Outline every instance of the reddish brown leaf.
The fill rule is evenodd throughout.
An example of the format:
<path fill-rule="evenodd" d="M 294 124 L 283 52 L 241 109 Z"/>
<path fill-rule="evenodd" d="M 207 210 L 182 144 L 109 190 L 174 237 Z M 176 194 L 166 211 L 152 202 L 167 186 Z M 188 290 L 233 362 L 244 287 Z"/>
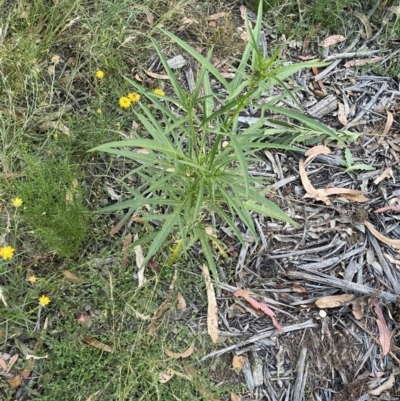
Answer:
<path fill-rule="evenodd" d="M 277 321 L 275 317 L 275 313 L 265 304 L 256 300 L 251 297 L 249 291 L 240 289 L 242 290 L 235 291 L 234 296 L 238 297 L 242 297 L 254 307 L 254 308 L 259 309 L 269 316 L 271 317 L 273 324 L 277 329 L 281 331 L 283 330 L 279 323 Z"/>
<path fill-rule="evenodd" d="M 382 348 L 382 355 L 384 356 L 388 354 L 390 350 L 390 345 L 391 339 L 390 334 L 378 300 L 377 301 L 377 297 L 372 299 L 372 304 L 378 317 L 377 322 L 378 327 L 380 336 L 380 341 Z"/>
<path fill-rule="evenodd" d="M 400 205 L 395 205 L 397 206 L 389 206 L 377 209 L 374 213 L 381 213 L 387 211 L 391 211 L 400 212 Z"/>

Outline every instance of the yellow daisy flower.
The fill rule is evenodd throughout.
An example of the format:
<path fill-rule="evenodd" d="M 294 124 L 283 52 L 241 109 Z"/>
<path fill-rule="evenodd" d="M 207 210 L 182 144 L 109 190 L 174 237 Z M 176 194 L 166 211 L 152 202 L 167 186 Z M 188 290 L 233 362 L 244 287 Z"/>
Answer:
<path fill-rule="evenodd" d="M 39 305 L 43 307 L 47 306 L 51 301 L 52 300 L 48 297 L 44 295 L 42 295 L 39 299 Z"/>
<path fill-rule="evenodd" d="M 5 246 L 0 248 L 0 257 L 1 257 L 5 260 L 11 259 L 14 255 L 15 249 L 11 246 Z"/>
<path fill-rule="evenodd" d="M 165 94 L 165 92 L 161 89 L 157 88 L 153 90 L 153 93 L 160 96 L 164 96 Z"/>
<path fill-rule="evenodd" d="M 103 73 L 105 72 L 101 70 L 97 70 L 95 74 L 96 76 L 96 78 L 100 79 L 104 78 L 105 73 Z"/>
<path fill-rule="evenodd" d="M 28 281 L 33 284 L 36 283 L 37 279 L 36 276 L 32 275 L 28 278 Z"/>
<path fill-rule="evenodd" d="M 119 103 L 120 107 L 125 108 L 125 109 L 130 107 L 131 103 L 131 100 L 127 97 L 122 97 L 119 99 Z"/>
<path fill-rule="evenodd" d="M 127 96 L 132 103 L 135 103 L 139 101 L 141 97 L 139 94 L 135 93 L 129 93 Z"/>
<path fill-rule="evenodd" d="M 12 205 L 15 207 L 19 207 L 23 204 L 23 200 L 20 198 L 18 197 L 14 199 L 13 198 Z"/>

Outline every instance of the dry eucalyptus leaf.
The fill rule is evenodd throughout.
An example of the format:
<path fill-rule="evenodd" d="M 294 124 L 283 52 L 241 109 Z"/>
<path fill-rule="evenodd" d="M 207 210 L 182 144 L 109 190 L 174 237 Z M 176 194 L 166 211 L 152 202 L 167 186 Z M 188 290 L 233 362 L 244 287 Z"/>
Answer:
<path fill-rule="evenodd" d="M 338 102 L 338 119 L 341 124 L 345 126 L 349 123 L 348 122 L 347 117 L 345 112 L 345 108 L 343 104 L 344 103 Z"/>
<path fill-rule="evenodd" d="M 376 63 L 382 60 L 383 60 L 384 57 L 373 57 L 375 58 L 365 59 L 361 59 L 351 60 L 345 63 L 344 66 L 345 68 L 349 68 L 349 67 L 366 65 Z"/>
<path fill-rule="evenodd" d="M 330 149 L 327 147 L 323 145 L 318 145 L 309 149 L 305 154 L 307 157 L 304 164 L 306 164 L 312 159 L 319 155 L 324 154 L 328 154 L 332 153 Z"/>
<path fill-rule="evenodd" d="M 400 240 L 395 239 L 391 239 L 386 237 L 377 231 L 373 225 L 367 221 L 364 221 L 364 224 L 375 237 L 382 242 L 390 246 L 398 251 L 400 251 Z"/>
<path fill-rule="evenodd" d="M 166 348 L 164 348 L 164 353 L 168 356 L 174 359 L 185 358 L 189 357 L 193 352 L 194 350 L 194 341 L 185 352 L 180 353 L 176 353 L 171 351 Z"/>
<path fill-rule="evenodd" d="M 214 21 L 224 17 L 224 16 L 228 14 L 225 12 L 221 12 L 213 14 L 209 16 L 208 15 L 208 20 L 210 21 Z"/>
<path fill-rule="evenodd" d="M 393 119 L 393 114 L 388 110 L 386 110 L 387 114 L 387 119 L 382 136 L 386 136 L 389 131 L 391 128 L 393 124 L 394 118 Z"/>
<path fill-rule="evenodd" d="M 63 270 L 62 273 L 66 280 L 71 282 L 74 283 L 78 282 L 81 280 L 75 274 L 67 270 Z"/>
<path fill-rule="evenodd" d="M 178 302 L 177 309 L 182 311 L 186 309 L 187 305 L 186 306 L 186 302 L 184 298 L 180 292 L 177 293 L 177 298 Z"/>
<path fill-rule="evenodd" d="M 240 355 L 234 355 L 232 362 L 232 366 L 235 372 L 238 373 L 241 371 L 245 363 L 247 358 L 244 356 Z"/>
<path fill-rule="evenodd" d="M 319 46 L 326 48 L 335 44 L 346 40 L 347 38 L 341 35 L 332 35 L 328 37 L 321 42 L 320 42 Z"/>
<path fill-rule="evenodd" d="M 241 397 L 237 395 L 236 394 L 231 392 L 230 395 L 231 401 L 241 401 Z"/>
<path fill-rule="evenodd" d="M 205 265 L 202 266 L 203 273 L 205 280 L 208 302 L 207 323 L 208 333 L 212 339 L 213 343 L 217 343 L 219 335 L 218 332 L 218 312 L 216 299 L 214 289 L 213 283 L 212 283 L 208 267 Z"/>
<path fill-rule="evenodd" d="M 113 353 L 114 352 L 112 348 L 110 346 L 103 343 L 91 337 L 87 336 L 86 336 L 81 340 L 85 343 L 93 347 L 109 353 Z"/>
<path fill-rule="evenodd" d="M 366 39 L 370 39 L 372 36 L 372 28 L 367 16 L 362 13 L 355 11 L 354 14 L 363 24 L 365 29 L 366 37 Z"/>
<path fill-rule="evenodd" d="M 144 70 L 146 74 L 153 78 L 157 79 L 168 80 L 170 79 L 168 75 L 164 74 L 160 74 L 149 71 Z"/>
<path fill-rule="evenodd" d="M 159 381 L 161 384 L 165 384 L 166 383 L 172 379 L 174 375 L 174 372 L 171 370 L 169 370 L 165 372 L 161 372 L 159 375 Z"/>
<path fill-rule="evenodd" d="M 358 298 L 349 303 L 352 305 L 352 313 L 355 319 L 360 320 L 364 317 L 364 304 L 361 299 Z"/>
<path fill-rule="evenodd" d="M 316 306 L 322 309 L 339 307 L 343 305 L 342 304 L 350 301 L 354 298 L 354 294 L 342 294 L 340 295 L 328 296 L 320 298 L 315 302 Z"/>
<path fill-rule="evenodd" d="M 395 377 L 393 373 L 391 373 L 388 379 L 380 386 L 375 389 L 371 390 L 368 391 L 369 394 L 377 396 L 381 395 L 383 392 L 393 387 L 393 386 L 395 382 Z"/>
<path fill-rule="evenodd" d="M 377 185 L 383 180 L 386 178 L 387 178 L 391 177 L 393 172 L 391 167 L 387 167 L 381 174 L 381 175 L 374 180 L 374 184 Z"/>

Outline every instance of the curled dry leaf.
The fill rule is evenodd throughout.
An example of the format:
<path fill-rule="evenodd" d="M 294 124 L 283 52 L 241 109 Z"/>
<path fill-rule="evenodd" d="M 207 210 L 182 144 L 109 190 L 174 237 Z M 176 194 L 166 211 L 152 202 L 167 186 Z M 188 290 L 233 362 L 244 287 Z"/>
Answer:
<path fill-rule="evenodd" d="M 179 291 L 177 294 L 177 298 L 178 302 L 177 309 L 182 311 L 186 309 L 187 305 L 186 306 L 186 302 L 183 296 Z"/>
<path fill-rule="evenodd" d="M 303 197 L 310 197 L 316 200 L 320 200 L 324 202 L 324 203 L 328 205 L 332 202 L 326 197 L 321 197 L 318 193 L 318 191 L 314 188 L 309 180 L 305 170 L 304 164 L 304 160 L 300 158 L 299 165 L 299 170 L 300 176 L 303 186 L 306 191 L 306 195 Z"/>
<path fill-rule="evenodd" d="M 342 294 L 340 295 L 328 296 L 320 298 L 315 302 L 316 306 L 322 309 L 329 308 L 333 308 L 342 306 L 344 302 L 345 303 L 350 301 L 354 298 L 354 294 Z"/>
<path fill-rule="evenodd" d="M 81 340 L 85 343 L 93 347 L 109 353 L 113 353 L 114 352 L 112 348 L 110 346 L 103 343 L 91 337 L 87 336 L 86 336 Z"/>
<path fill-rule="evenodd" d="M 252 306 L 256 309 L 259 309 L 269 316 L 271 317 L 273 324 L 277 329 L 281 331 L 283 330 L 279 323 L 277 321 L 275 317 L 275 313 L 264 303 L 260 302 L 256 300 L 251 297 L 249 291 L 240 289 L 242 290 L 237 290 L 234 294 L 234 296 L 239 297 L 243 297 Z"/>
<path fill-rule="evenodd" d="M 380 213 L 388 211 L 391 211 L 400 212 L 400 205 L 396 205 L 398 206 L 389 206 L 385 207 L 375 210 L 374 214 L 375 213 Z"/>
<path fill-rule="evenodd" d="M 164 74 L 160 74 L 149 71 L 144 70 L 147 75 L 153 78 L 157 79 L 168 80 L 170 79 L 168 75 Z"/>
<path fill-rule="evenodd" d="M 363 59 L 351 60 L 345 63 L 343 67 L 348 68 L 354 66 L 359 66 L 371 64 L 376 63 L 384 59 L 382 58 L 384 57 L 374 57 L 376 58 L 367 59 Z"/>
<path fill-rule="evenodd" d="M 247 358 L 245 356 L 239 355 L 234 355 L 232 362 L 232 366 L 235 372 L 238 373 L 241 371 L 245 363 Z"/>
<path fill-rule="evenodd" d="M 132 242 L 132 235 L 133 234 L 129 233 L 125 236 L 123 243 L 122 248 L 121 269 L 125 269 L 127 265 L 130 252 L 129 248 Z"/>
<path fill-rule="evenodd" d="M 204 264 L 202 267 L 206 288 L 208 301 L 207 324 L 208 333 L 212 339 L 213 343 L 217 343 L 219 335 L 218 332 L 218 312 L 216 299 L 213 284 L 210 275 L 208 267 Z"/>
<path fill-rule="evenodd" d="M 231 401 L 241 401 L 241 397 L 237 395 L 236 394 L 231 392 L 230 395 Z"/>
<path fill-rule="evenodd" d="M 347 38 L 341 35 L 332 35 L 328 37 L 321 42 L 320 41 L 319 46 L 326 48 L 335 44 L 346 40 Z"/>
<path fill-rule="evenodd" d="M 44 359 L 48 358 L 48 355 L 42 356 L 41 357 L 29 354 L 27 354 L 26 357 L 27 360 L 32 359 L 37 360 Z"/>
<path fill-rule="evenodd" d="M 164 348 L 164 353 L 168 356 L 174 359 L 185 358 L 189 357 L 193 352 L 194 350 L 194 341 L 185 352 L 180 353 L 176 353 L 171 351 L 166 348 Z"/>
<path fill-rule="evenodd" d="M 352 305 L 352 313 L 355 319 L 360 320 L 364 317 L 364 304 L 361 299 L 358 298 L 349 303 Z"/>
<path fill-rule="evenodd" d="M 224 17 L 227 13 L 225 12 L 218 12 L 220 13 L 216 13 L 209 16 L 208 17 L 207 19 L 210 21 L 214 21 Z"/>
<path fill-rule="evenodd" d="M 388 354 L 390 350 L 390 346 L 391 338 L 385 319 L 383 315 L 381 307 L 377 298 L 373 298 L 372 301 L 376 315 L 378 316 L 377 323 L 379 331 L 380 341 L 382 348 L 382 355 L 384 356 Z"/>
<path fill-rule="evenodd" d="M 393 114 L 388 110 L 386 110 L 387 114 L 387 119 L 382 136 L 386 136 L 390 129 L 391 129 L 393 122 Z"/>
<path fill-rule="evenodd" d="M 305 165 L 312 159 L 319 155 L 324 154 L 328 154 L 332 153 L 331 150 L 327 147 L 323 145 L 318 145 L 309 149 L 305 154 L 306 157 L 307 155 L 307 158 L 304 163 Z"/>
<path fill-rule="evenodd" d="M 80 281 L 80 279 L 73 273 L 67 270 L 63 270 L 62 273 L 65 279 L 70 282 L 75 283 Z"/>
<path fill-rule="evenodd" d="M 392 176 L 393 172 L 391 167 L 388 167 L 381 173 L 379 177 L 378 177 L 374 180 L 374 184 L 377 185 L 383 180 Z"/>
<path fill-rule="evenodd" d="M 347 116 L 346 115 L 345 108 L 343 104 L 344 103 L 338 102 L 338 119 L 341 124 L 345 126 L 348 124 Z"/>
<path fill-rule="evenodd" d="M 364 225 L 368 228 L 372 235 L 374 235 L 377 239 L 386 244 L 390 246 L 398 251 L 400 250 L 400 240 L 392 239 L 386 237 L 378 232 L 372 224 L 367 221 L 364 221 Z"/>
<path fill-rule="evenodd" d="M 354 14 L 363 24 L 365 29 L 366 39 L 370 39 L 372 36 L 372 28 L 368 18 L 365 14 L 355 11 Z"/>
<path fill-rule="evenodd" d="M 395 382 L 395 377 L 393 373 L 391 373 L 388 379 L 380 386 L 375 389 L 371 390 L 368 391 L 369 394 L 377 396 L 381 395 L 383 392 L 393 387 L 393 386 Z"/>
<path fill-rule="evenodd" d="M 159 375 L 159 381 L 161 384 L 165 384 L 166 383 L 172 379 L 174 375 L 174 372 L 171 370 L 169 370 L 165 372 L 161 372 Z"/>

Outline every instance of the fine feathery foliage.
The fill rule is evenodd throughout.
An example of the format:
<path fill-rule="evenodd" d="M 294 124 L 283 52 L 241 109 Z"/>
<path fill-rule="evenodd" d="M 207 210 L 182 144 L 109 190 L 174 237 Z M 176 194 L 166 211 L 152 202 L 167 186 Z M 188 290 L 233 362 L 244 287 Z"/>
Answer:
<path fill-rule="evenodd" d="M 307 62 L 286 65 L 279 59 L 280 51 L 267 58 L 259 46 L 261 36 L 262 12 L 261 1 L 257 21 L 253 29 L 246 23 L 249 36 L 249 42 L 236 68 L 235 76 L 229 83 L 210 61 L 211 53 L 204 57 L 189 45 L 171 33 L 164 32 L 201 65 L 196 84 L 191 93 L 182 88 L 157 43 L 152 42 L 169 77 L 174 93 L 171 97 L 148 91 L 135 81 L 126 78 L 140 95 L 153 105 L 149 108 L 147 102 L 139 102 L 131 109 L 146 133 L 133 132 L 134 139 L 123 140 L 100 145 L 91 150 L 114 154 L 134 161 L 138 165 L 122 180 L 131 198 L 104 208 L 100 212 L 110 212 L 127 209 L 124 220 L 145 205 L 152 209 L 143 216 L 145 221 L 157 220 L 162 224 L 158 232 L 148 234 L 151 241 L 143 266 L 157 252 L 171 233 L 177 233 L 180 248 L 184 253 L 195 243 L 199 242 L 216 281 L 218 277 L 212 251 L 212 244 L 222 250 L 222 245 L 209 229 L 211 216 L 216 224 L 226 224 L 242 243 L 244 239 L 235 222 L 239 219 L 256 240 L 257 236 L 251 213 L 256 213 L 296 225 L 276 204 L 266 198 L 268 183 L 262 178 L 250 177 L 248 166 L 255 159 L 255 153 L 264 148 L 295 149 L 293 142 L 327 139 L 342 142 L 341 138 L 332 130 L 302 114 L 300 107 L 296 110 L 279 106 L 285 101 L 298 105 L 295 97 L 285 84 L 283 80 L 302 69 L 326 64 L 315 62 Z M 249 105 L 260 107 L 261 117 L 258 122 L 244 129 L 239 127 L 239 113 Z M 226 97 L 212 91 L 210 76 L 222 86 Z M 133 188 L 128 185 L 126 178 L 132 175 L 140 177 L 140 186 Z M 259 99 L 268 92 L 268 101 L 260 104 Z M 274 88 L 280 88 L 280 93 L 275 95 Z"/>

